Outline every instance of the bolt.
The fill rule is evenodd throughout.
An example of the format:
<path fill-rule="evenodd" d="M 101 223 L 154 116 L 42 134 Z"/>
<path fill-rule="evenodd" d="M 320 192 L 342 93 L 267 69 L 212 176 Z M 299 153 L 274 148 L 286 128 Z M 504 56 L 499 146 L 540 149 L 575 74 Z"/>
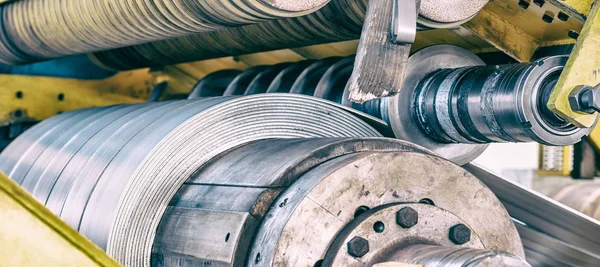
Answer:
<path fill-rule="evenodd" d="M 369 241 L 359 236 L 355 236 L 357 237 L 354 237 L 347 243 L 348 253 L 349 254 L 354 257 L 362 257 L 368 253 L 369 251 Z"/>
<path fill-rule="evenodd" d="M 409 207 L 405 207 L 403 208 L 397 212 L 396 216 L 396 220 L 397 224 L 401 226 L 403 228 L 410 228 L 414 226 L 418 223 L 418 212 L 413 209 Z"/>
<path fill-rule="evenodd" d="M 464 244 L 470 241 L 471 235 L 471 231 L 466 225 L 462 224 L 458 224 L 450 228 L 449 233 L 449 239 L 454 243 L 460 245 Z"/>
<path fill-rule="evenodd" d="M 530 3 L 524 0 L 520 0 L 519 3 L 518 3 L 521 8 L 526 9 L 530 6 Z"/>
<path fill-rule="evenodd" d="M 600 85 L 593 87 L 585 85 L 579 85 L 570 93 L 568 98 L 572 110 L 592 114 L 596 111 L 600 111 Z"/>

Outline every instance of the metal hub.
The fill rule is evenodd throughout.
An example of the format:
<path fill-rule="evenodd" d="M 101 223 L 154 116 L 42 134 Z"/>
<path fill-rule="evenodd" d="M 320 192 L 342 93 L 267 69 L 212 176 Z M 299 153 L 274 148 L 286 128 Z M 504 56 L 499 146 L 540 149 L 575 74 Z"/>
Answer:
<path fill-rule="evenodd" d="M 323 264 L 327 266 L 371 266 L 377 263 L 395 260 L 398 252 L 413 245 L 422 244 L 435 245 L 449 247 L 453 247 L 457 245 L 450 237 L 451 230 L 454 226 L 466 224 L 459 217 L 441 208 L 432 205 L 413 203 L 400 203 L 386 205 L 374 208 L 357 217 L 342 229 L 330 246 L 326 254 Z M 398 215 L 409 208 L 418 215 L 417 223 L 408 228 L 403 225 Z M 471 233 L 468 241 L 459 246 L 463 247 L 485 249 L 483 243 L 476 233 Z M 353 245 L 357 239 L 364 239 L 368 245 L 367 253 L 356 256 Z"/>
<path fill-rule="evenodd" d="M 418 87 L 419 83 L 428 75 L 441 69 L 452 69 L 464 67 L 481 66 L 485 65 L 484 62 L 472 53 L 466 50 L 455 46 L 447 45 L 438 45 L 421 50 L 412 55 L 408 60 L 403 87 L 400 91 L 398 95 L 384 99 L 382 105 L 384 110 L 383 115 L 388 115 L 384 119 L 390 124 L 396 137 L 414 143 L 421 145 L 450 160 L 460 165 L 468 163 L 484 152 L 487 147 L 487 144 L 460 144 L 440 143 L 424 132 L 420 128 L 418 122 L 414 119 L 413 114 L 410 110 L 414 110 L 415 91 Z"/>

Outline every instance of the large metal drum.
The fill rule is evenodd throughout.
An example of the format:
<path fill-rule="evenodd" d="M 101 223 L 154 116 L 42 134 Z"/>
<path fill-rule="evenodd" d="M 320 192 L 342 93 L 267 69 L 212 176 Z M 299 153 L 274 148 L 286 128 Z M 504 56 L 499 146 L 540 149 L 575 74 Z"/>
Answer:
<path fill-rule="evenodd" d="M 509 262 L 525 267 L 523 248 L 515 227 L 505 209 L 492 192 L 470 173 L 418 146 L 397 140 L 381 138 L 374 128 L 342 107 L 327 101 L 299 95 L 275 94 L 116 106 L 65 113 L 38 124 L 18 138 L 0 156 L 0 168 L 54 212 L 126 266 L 369 266 L 376 263 L 393 261 L 481 266 L 486 262 L 503 265 Z M 413 257 L 415 253 L 426 249 L 428 257 Z"/>

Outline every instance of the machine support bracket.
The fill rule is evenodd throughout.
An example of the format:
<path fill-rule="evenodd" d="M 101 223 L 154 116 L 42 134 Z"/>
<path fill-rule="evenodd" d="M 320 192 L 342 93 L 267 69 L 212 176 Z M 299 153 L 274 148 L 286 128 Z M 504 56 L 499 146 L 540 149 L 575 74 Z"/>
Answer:
<path fill-rule="evenodd" d="M 594 90 L 600 90 L 596 85 L 600 84 L 600 6 L 597 0 L 591 10 L 578 39 L 576 44 L 550 97 L 548 104 L 549 109 L 571 123 L 581 128 L 588 128 L 594 126 L 598 118 L 598 113 L 591 114 L 588 112 L 580 111 L 570 103 L 569 98 L 577 98 L 575 90 L 583 86 L 588 86 L 592 87 L 596 86 Z"/>
<path fill-rule="evenodd" d="M 416 18 L 420 0 L 376 0 L 369 1 L 364 24 L 358 48 L 353 72 L 348 85 L 351 101 L 361 103 L 374 99 L 397 94 L 401 87 L 405 68 L 416 33 Z"/>

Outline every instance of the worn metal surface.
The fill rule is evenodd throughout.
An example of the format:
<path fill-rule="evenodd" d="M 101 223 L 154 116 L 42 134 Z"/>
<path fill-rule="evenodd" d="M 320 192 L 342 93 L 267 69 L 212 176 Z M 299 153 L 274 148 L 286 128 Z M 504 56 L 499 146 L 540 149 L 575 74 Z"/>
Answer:
<path fill-rule="evenodd" d="M 224 264 L 230 266 L 244 266 L 247 250 L 257 228 L 256 222 L 260 222 L 268 208 L 280 204 L 274 202 L 277 195 L 288 186 L 295 182 L 307 171 L 334 158 L 361 152 L 388 151 L 420 151 L 420 148 L 392 139 L 368 139 L 364 138 L 344 139 L 276 139 L 256 141 L 226 152 L 206 165 L 187 181 L 170 202 L 168 211 L 161 221 L 153 250 L 152 263 L 165 259 L 179 259 L 190 264 L 202 264 L 209 261 L 212 265 Z M 222 253 L 206 253 L 216 246 L 221 246 L 229 252 L 234 250 L 236 254 L 230 253 L 224 257 Z M 175 228 L 182 230 L 176 238 L 172 237 Z M 200 219 L 204 220 L 202 228 L 196 221 Z M 204 214 L 204 218 L 198 218 L 197 214 Z M 235 230 L 244 227 L 243 231 Z"/>
<path fill-rule="evenodd" d="M 473 164 L 468 164 L 463 167 L 473 174 L 489 187 L 502 202 L 511 216 L 515 219 L 517 223 L 527 228 L 519 227 L 527 255 L 535 260 L 531 262 L 534 266 L 544 266 L 545 262 L 551 263 L 557 266 L 572 265 L 576 266 L 584 262 L 592 262 L 597 263 L 588 266 L 596 265 L 600 260 L 600 222 L 591 218 L 534 191 L 524 188 Z"/>
<path fill-rule="evenodd" d="M 90 2 L 53 0 L 44 2 L 23 0 L 0 6 L 2 17 L 0 44 L 0 62 L 8 64 L 19 64 L 70 55 L 104 50 L 139 44 L 202 32 L 212 31 L 229 27 L 235 27 L 264 21 L 305 15 L 311 13 L 325 5 L 330 0 L 288 0 L 266 1 L 234 1 L 230 0 L 210 1 L 162 1 L 158 2 L 106 0 Z"/>
<path fill-rule="evenodd" d="M 529 142 L 536 142 L 548 145 L 564 146 L 576 143 L 591 132 L 591 128 L 581 129 L 557 116 L 545 106 L 567 60 L 567 56 L 554 56 L 541 59 L 531 64 L 514 64 L 456 68 L 439 70 L 428 75 L 420 82 L 415 90 L 415 111 L 419 127 L 431 138 L 446 143 Z"/>
<path fill-rule="evenodd" d="M 530 265 L 523 259 L 515 255 L 501 251 L 459 247 L 447 247 L 432 245 L 414 245 L 404 249 L 395 256 L 395 260 L 410 263 L 434 267 L 450 266 L 473 267 L 477 266 L 484 267 L 504 266 L 523 267 L 530 267 Z"/>
<path fill-rule="evenodd" d="M 0 210 L 2 214 L 2 220 L 0 220 L 0 255 L 3 265 L 11 266 L 119 266 L 119 264 L 106 255 L 102 250 L 71 228 L 34 199 L 14 182 L 0 172 Z"/>
<path fill-rule="evenodd" d="M 156 228 L 167 205 L 179 187 L 206 161 L 225 150 L 256 139 L 294 137 L 379 136 L 378 132 L 361 120 L 329 102 L 297 95 L 264 95 L 262 96 L 209 98 L 193 101 L 164 102 L 127 106 L 117 106 L 66 113 L 42 122 L 16 140 L 1 155 L 0 168 L 35 195 L 53 211 L 123 264 L 145 265 L 150 263 L 150 256 Z"/>
<path fill-rule="evenodd" d="M 479 235 L 485 247 L 495 247 L 522 256 L 523 252 L 513 224 L 508 218 L 502 206 L 491 192 L 469 174 L 459 167 L 439 158 L 418 153 L 407 152 L 405 153 L 360 153 L 337 158 L 320 165 L 310 171 L 279 195 L 274 205 L 265 216 L 255 238 L 249 256 L 249 266 L 308 266 L 323 258 L 331 241 L 337 234 L 338 230 L 354 219 L 355 210 L 361 206 L 373 208 L 390 203 L 411 202 L 415 203 L 425 198 L 431 198 L 437 207 L 451 212 L 464 221 Z"/>
<path fill-rule="evenodd" d="M 457 216 L 445 210 L 435 206 L 424 204 L 391 204 L 373 208 L 357 217 L 344 227 L 335 238 L 329 248 L 323 262 L 324 266 L 371 266 L 377 262 L 398 261 L 409 263 L 424 263 L 417 261 L 411 261 L 412 257 L 403 257 L 404 253 L 411 255 L 410 246 L 417 244 L 433 244 L 444 247 L 453 247 L 454 245 L 448 237 L 448 231 L 454 225 L 464 222 Z M 418 223 L 409 228 L 397 227 L 396 214 L 404 208 L 410 208 L 418 212 Z M 359 258 L 347 253 L 347 245 L 354 237 L 360 237 L 368 240 L 369 252 Z M 466 248 L 476 248 L 481 249 L 485 248 L 479 236 L 475 235 L 470 241 L 462 246 Z M 374 229 L 375 224 L 383 225 L 383 231 L 379 232 Z"/>
<path fill-rule="evenodd" d="M 569 101 L 569 96 L 574 89 L 578 86 L 583 85 L 595 86 L 600 84 L 599 69 L 600 55 L 597 44 L 600 43 L 600 4 L 595 4 L 591 11 L 581 32 L 578 40 L 564 69 L 548 102 L 548 107 L 554 112 L 566 120 L 580 127 L 592 127 L 598 118 L 598 113 L 590 114 L 583 112 L 574 111 L 571 107 Z"/>
<path fill-rule="evenodd" d="M 396 137 L 405 140 L 421 145 L 430 149 L 445 158 L 451 158 L 453 162 L 460 164 L 469 162 L 481 154 L 488 146 L 484 144 L 445 144 L 434 140 L 420 130 L 419 125 L 413 118 L 413 112 L 407 112 L 407 107 L 412 109 L 414 105 L 414 92 L 420 82 L 429 74 L 440 69 L 449 68 L 451 69 L 465 67 L 479 66 L 485 64 L 477 57 L 468 51 L 454 46 L 446 45 L 428 47 L 415 53 L 409 58 L 408 65 L 404 80 L 403 87 L 398 95 L 382 100 L 382 107 L 384 118 L 391 126 Z"/>
<path fill-rule="evenodd" d="M 550 195 L 550 197 L 580 212 L 598 220 L 600 220 L 600 184 L 592 181 L 579 181 L 558 190 Z"/>

